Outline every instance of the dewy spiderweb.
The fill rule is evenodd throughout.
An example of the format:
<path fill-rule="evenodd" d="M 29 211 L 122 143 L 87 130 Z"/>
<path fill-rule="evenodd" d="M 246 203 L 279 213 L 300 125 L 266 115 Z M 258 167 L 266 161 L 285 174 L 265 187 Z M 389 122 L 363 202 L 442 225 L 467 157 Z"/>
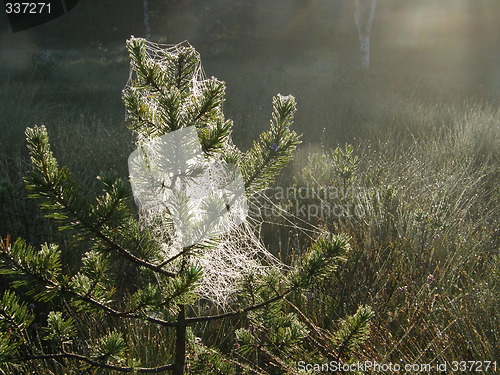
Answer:
<path fill-rule="evenodd" d="M 238 168 L 226 162 L 217 154 L 206 155 L 202 152 L 197 132 L 198 124 L 194 124 L 189 120 L 202 99 L 204 89 L 215 82 L 215 78 L 206 78 L 197 53 L 189 44 L 165 45 L 142 41 L 146 58 L 142 63 L 146 66 L 154 66 L 160 77 L 166 84 L 161 88 L 151 88 L 139 79 L 133 59 L 129 80 L 124 90 L 124 95 L 131 94 L 139 95 L 143 111 L 147 111 L 153 123 L 146 131 L 137 128 L 137 148 L 129 157 L 130 177 L 135 200 L 140 209 L 140 217 L 143 224 L 152 230 L 165 252 L 165 259 L 177 259 L 165 265 L 175 271 L 181 266 L 183 257 L 178 255 L 190 247 L 194 248 L 194 255 L 187 258 L 191 264 L 201 266 L 203 270 L 203 278 L 198 287 L 199 297 L 212 301 L 222 307 L 227 307 L 232 295 L 236 292 L 239 282 L 244 275 L 263 273 L 269 268 L 281 268 L 286 267 L 266 249 L 256 235 L 262 221 L 255 217 L 249 218 L 243 181 Z M 175 61 L 186 52 L 196 54 L 191 72 L 189 84 L 184 87 L 183 98 L 177 115 L 178 125 L 174 128 L 162 119 L 158 97 L 176 89 L 168 86 L 168 77 L 175 76 Z M 225 140 L 227 148 L 236 149 L 230 138 Z M 218 117 L 223 117 L 221 103 L 216 109 Z"/>

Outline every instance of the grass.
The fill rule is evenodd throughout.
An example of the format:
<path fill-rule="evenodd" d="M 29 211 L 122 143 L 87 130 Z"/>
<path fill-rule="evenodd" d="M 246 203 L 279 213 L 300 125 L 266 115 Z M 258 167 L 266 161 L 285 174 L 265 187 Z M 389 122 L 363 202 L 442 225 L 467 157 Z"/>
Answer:
<path fill-rule="evenodd" d="M 408 136 L 403 137 L 399 128 L 387 128 L 383 140 L 375 136 L 359 145 L 360 166 L 354 181 L 348 182 L 353 194 L 340 197 L 332 203 L 352 203 L 354 215 L 314 217 L 313 224 L 352 236 L 353 248 L 349 261 L 336 278 L 313 293 L 318 299 L 303 305 L 322 327 L 352 311 L 362 302 L 373 306 L 376 313 L 373 335 L 367 344 L 368 356 L 381 362 L 402 363 L 442 363 L 446 361 L 498 358 L 498 315 L 496 308 L 500 291 L 498 285 L 498 206 L 499 147 L 498 112 L 491 108 L 465 104 L 461 109 L 437 106 L 429 113 L 422 108 L 409 106 L 398 109 L 398 115 L 411 120 L 407 122 Z M 313 156 L 299 174 L 298 186 L 326 186 L 343 182 L 330 179 L 333 174 L 320 173 L 321 169 L 331 171 L 337 167 L 329 155 L 319 159 Z M 306 205 L 321 205 L 320 198 L 311 197 Z M 331 290 L 339 291 L 332 295 Z"/>
<path fill-rule="evenodd" d="M 222 73 L 207 71 L 228 82 L 227 117 L 235 119 L 235 142 L 244 147 L 267 126 L 272 94 L 279 92 L 296 94 L 299 105 L 296 124 L 298 131 L 304 134 L 304 143 L 296 162 L 277 184 L 286 187 L 294 183 L 355 188 L 356 194 L 337 198 L 340 203 L 351 202 L 357 210 L 354 216 L 314 216 L 306 225 L 301 217 L 296 217 L 298 226 L 344 232 L 351 236 L 353 248 L 348 261 L 335 276 L 313 291 L 309 298 L 297 295 L 295 301 L 318 326 L 329 329 L 338 318 L 354 313 L 359 305 L 372 305 L 375 311 L 371 336 L 358 353 L 360 359 L 396 363 L 433 363 L 460 360 L 499 360 L 498 274 L 499 254 L 498 210 L 499 206 L 499 114 L 495 104 L 429 97 L 424 88 L 399 76 L 346 73 L 342 78 L 332 77 L 321 69 L 301 71 L 298 66 L 271 66 L 264 61 L 261 65 L 220 62 L 218 66 Z M 59 236 L 26 196 L 22 178 L 28 169 L 23 132 L 26 127 L 44 123 L 48 127 L 53 149 L 61 164 L 68 166 L 82 183 L 92 189 L 97 175 L 107 171 L 126 177 L 126 160 L 133 144 L 131 134 L 124 125 L 120 91 L 126 83 L 128 63 L 121 49 L 107 53 L 88 51 L 62 56 L 51 75 L 42 79 L 30 77 L 29 71 L 2 72 L 0 158 L 0 235 L 22 236 L 37 244 Z M 302 231 L 273 222 L 264 226 L 262 234 L 269 247 L 288 261 L 311 240 Z M 352 180 L 346 181 L 334 176 L 337 166 L 328 155 L 331 147 L 352 143 L 360 162 Z M 148 349 L 140 344 L 157 335 L 146 327 L 133 326 L 135 346 L 146 364 L 160 360 L 150 354 L 162 348 L 155 346 Z M 208 328 L 200 333 L 206 341 L 226 345 L 226 339 L 217 331 Z M 312 179 L 306 172 L 314 167 L 325 171 L 325 180 Z M 319 200 L 313 197 L 301 203 L 317 204 Z M 326 155 L 314 160 L 313 153 Z"/>

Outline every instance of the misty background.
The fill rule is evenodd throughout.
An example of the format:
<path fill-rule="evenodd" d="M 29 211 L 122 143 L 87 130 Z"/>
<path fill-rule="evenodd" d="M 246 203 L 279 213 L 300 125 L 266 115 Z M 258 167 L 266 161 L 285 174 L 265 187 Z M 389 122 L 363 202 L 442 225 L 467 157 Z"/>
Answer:
<path fill-rule="evenodd" d="M 498 106 L 500 90 L 500 27 L 500 3 L 495 0 L 378 0 L 371 33 L 371 64 L 368 70 L 362 69 L 360 47 L 354 19 L 355 1 L 345 0 L 148 0 L 148 12 L 152 41 L 173 44 L 187 40 L 200 52 L 206 73 L 227 82 L 226 116 L 236 121 L 236 141 L 242 143 L 267 127 L 272 95 L 278 93 L 295 95 L 298 103 L 296 126 L 307 142 L 340 143 L 353 140 L 358 129 L 352 129 L 352 123 L 359 125 L 359 133 L 373 127 L 374 117 L 397 106 L 402 95 L 421 106 L 444 100 L 458 105 L 467 99 Z M 128 77 L 129 64 L 124 45 L 129 36 L 146 36 L 143 0 L 82 0 L 74 9 L 56 20 L 23 32 L 11 33 L 6 14 L 0 18 L 0 65 L 4 73 L 0 77 L 5 82 L 23 81 L 31 77 L 37 61 L 47 50 L 56 58 L 55 65 L 47 75 L 54 81 L 72 81 L 76 88 L 96 86 L 96 95 L 105 88 L 110 93 L 94 104 L 120 121 L 123 115 L 120 93 Z M 346 117 L 350 119 L 349 129 L 345 129 Z"/>

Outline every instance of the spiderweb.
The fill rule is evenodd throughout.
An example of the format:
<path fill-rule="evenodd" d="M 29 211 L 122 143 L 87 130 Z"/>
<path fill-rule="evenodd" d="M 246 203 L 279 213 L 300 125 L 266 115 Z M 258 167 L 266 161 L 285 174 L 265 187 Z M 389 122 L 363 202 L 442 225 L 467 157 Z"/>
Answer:
<path fill-rule="evenodd" d="M 239 283 L 245 275 L 265 273 L 269 268 L 283 270 L 286 266 L 268 251 L 258 237 L 262 220 L 258 215 L 249 215 L 246 192 L 238 166 L 225 162 L 221 156 L 208 156 L 202 152 L 195 125 L 183 128 L 149 135 L 139 132 L 136 143 L 137 149 L 129 156 L 129 171 L 134 198 L 139 209 L 141 223 L 152 231 L 164 250 L 167 268 L 177 272 L 186 259 L 192 265 L 203 267 L 203 277 L 197 288 L 200 297 L 226 309 L 239 287 Z M 144 41 L 146 56 L 145 64 L 153 65 L 167 77 L 176 75 L 172 62 L 189 48 L 191 53 L 198 54 L 189 44 L 165 45 Z M 187 99 L 182 101 L 178 117 L 186 120 L 203 97 L 203 89 L 216 79 L 207 79 L 198 55 L 198 61 L 191 71 Z M 141 98 L 154 121 L 157 121 L 159 108 L 157 94 L 145 86 L 138 85 L 133 63 L 129 80 L 124 90 L 140 90 Z M 185 253 L 188 248 L 193 256 L 187 257 L 178 256 Z M 235 148 L 230 138 L 226 147 Z M 222 117 L 222 104 L 216 109 Z M 259 201 L 253 197 L 252 202 Z"/>

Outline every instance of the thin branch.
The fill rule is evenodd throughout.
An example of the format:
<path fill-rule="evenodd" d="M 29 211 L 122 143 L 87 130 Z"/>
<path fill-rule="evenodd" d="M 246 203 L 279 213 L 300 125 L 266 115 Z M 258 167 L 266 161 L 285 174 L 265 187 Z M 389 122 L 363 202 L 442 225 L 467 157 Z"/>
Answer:
<path fill-rule="evenodd" d="M 154 123 L 154 122 L 144 118 L 142 117 L 143 116 L 137 115 L 138 122 L 142 122 L 147 124 L 154 128 L 160 132 L 164 130 L 163 128 Z"/>
<path fill-rule="evenodd" d="M 63 195 L 56 189 L 50 176 L 49 167 L 47 163 L 41 143 L 37 143 L 38 155 L 42 155 L 41 159 L 42 165 L 41 172 L 44 176 L 44 178 L 52 194 L 54 200 L 58 203 L 82 225 L 91 233 L 101 240 L 113 250 L 131 262 L 149 269 L 168 277 L 175 277 L 177 274 L 163 269 L 159 266 L 155 265 L 136 256 L 108 237 L 95 226 L 90 223 L 77 212 L 73 210 Z"/>
<path fill-rule="evenodd" d="M 7 258 L 13 266 L 23 273 L 28 275 L 39 282 L 41 282 L 53 288 L 59 289 L 61 293 L 69 295 L 77 299 L 90 304 L 100 309 L 111 316 L 122 318 L 145 320 L 166 327 L 176 327 L 177 323 L 163 320 L 144 315 L 137 314 L 132 311 L 124 312 L 116 310 L 94 299 L 90 296 L 80 294 L 70 289 L 65 288 L 59 284 L 47 279 L 40 275 L 34 274 L 13 259 L 8 255 Z"/>
<path fill-rule="evenodd" d="M 285 375 L 286 374 L 294 374 L 296 373 L 295 369 L 290 368 L 286 363 L 263 346 L 262 345 L 259 349 L 275 361 L 276 365 L 282 370 L 286 371 Z"/>
<path fill-rule="evenodd" d="M 267 153 L 266 157 L 263 160 L 260 166 L 261 167 L 256 168 L 254 172 L 247 180 L 244 185 L 246 191 L 249 187 L 250 187 L 259 176 L 260 175 L 262 170 L 267 167 L 272 158 L 271 153 Z"/>
<path fill-rule="evenodd" d="M 322 330 L 303 313 L 297 306 L 287 299 L 285 300 L 291 308 L 292 307 L 295 312 L 300 316 L 301 320 L 305 322 L 307 326 L 315 332 L 320 338 L 325 339 L 326 337 L 325 343 L 330 341 L 334 338 L 329 332 L 325 332 Z M 333 348 L 328 349 L 327 347 L 310 335 L 308 338 L 319 350 L 325 357 L 331 359 L 331 360 L 338 359 L 338 356 L 333 356 L 332 353 L 334 352 Z"/>
<path fill-rule="evenodd" d="M 144 267 L 168 277 L 174 277 L 178 275 L 173 272 L 163 269 L 161 265 L 159 266 L 155 265 L 137 257 L 121 246 L 107 237 L 107 236 L 100 231 L 96 230 L 92 232 L 98 237 L 98 238 L 102 240 L 107 244 L 114 250 L 127 259 L 136 264 Z"/>
<path fill-rule="evenodd" d="M 171 364 L 157 367 L 149 368 L 125 367 L 117 366 L 98 362 L 88 357 L 74 353 L 58 353 L 56 354 L 34 355 L 16 358 L 9 361 L 14 362 L 20 362 L 30 360 L 65 359 L 73 359 L 85 362 L 95 367 L 122 372 L 153 373 L 157 373 L 165 371 L 172 370 L 174 366 Z"/>
<path fill-rule="evenodd" d="M 239 358 L 243 360 L 248 363 L 250 365 L 246 365 L 240 362 L 234 362 L 237 364 L 241 366 L 245 369 L 250 371 L 255 374 L 260 375 L 270 375 L 269 373 L 264 370 L 255 363 L 236 352 L 234 354 Z M 258 370 L 255 370 L 250 366 L 254 366 Z"/>
<path fill-rule="evenodd" d="M 266 372 L 255 364 L 251 362 L 247 361 L 249 360 L 236 353 L 233 353 L 238 357 L 239 357 L 252 364 L 252 365 L 257 367 L 260 372 L 257 371 L 248 365 L 237 361 L 237 360 L 224 356 L 224 360 L 232 363 L 246 370 L 258 375 L 268 375 L 270 374 Z M 211 348 L 205 347 L 204 349 L 208 352 L 209 352 L 215 355 L 219 355 L 220 353 L 215 350 Z"/>
<path fill-rule="evenodd" d="M 89 223 L 75 211 L 71 209 L 69 205 L 64 198 L 51 184 L 50 187 L 56 201 L 60 204 L 82 225 L 91 233 L 101 240 L 113 250 L 125 258 L 138 265 L 149 269 L 169 277 L 175 277 L 176 273 L 165 270 L 159 266 L 153 264 L 139 258 L 123 247 L 114 241 L 112 240 L 93 225 Z"/>
<path fill-rule="evenodd" d="M 189 324 L 200 322 L 216 320 L 225 318 L 233 316 L 241 315 L 246 313 L 260 308 L 284 298 L 287 295 L 292 292 L 296 288 L 291 288 L 286 291 L 280 294 L 279 294 L 272 298 L 257 304 L 252 305 L 245 308 L 223 314 L 207 316 L 188 318 L 186 319 L 186 323 Z"/>
<path fill-rule="evenodd" d="M 178 253 L 165 261 L 158 265 L 158 267 L 163 267 L 169 263 L 182 256 L 189 253 L 195 246 L 193 245 L 189 245 L 191 246 L 184 247 L 183 250 Z"/>

